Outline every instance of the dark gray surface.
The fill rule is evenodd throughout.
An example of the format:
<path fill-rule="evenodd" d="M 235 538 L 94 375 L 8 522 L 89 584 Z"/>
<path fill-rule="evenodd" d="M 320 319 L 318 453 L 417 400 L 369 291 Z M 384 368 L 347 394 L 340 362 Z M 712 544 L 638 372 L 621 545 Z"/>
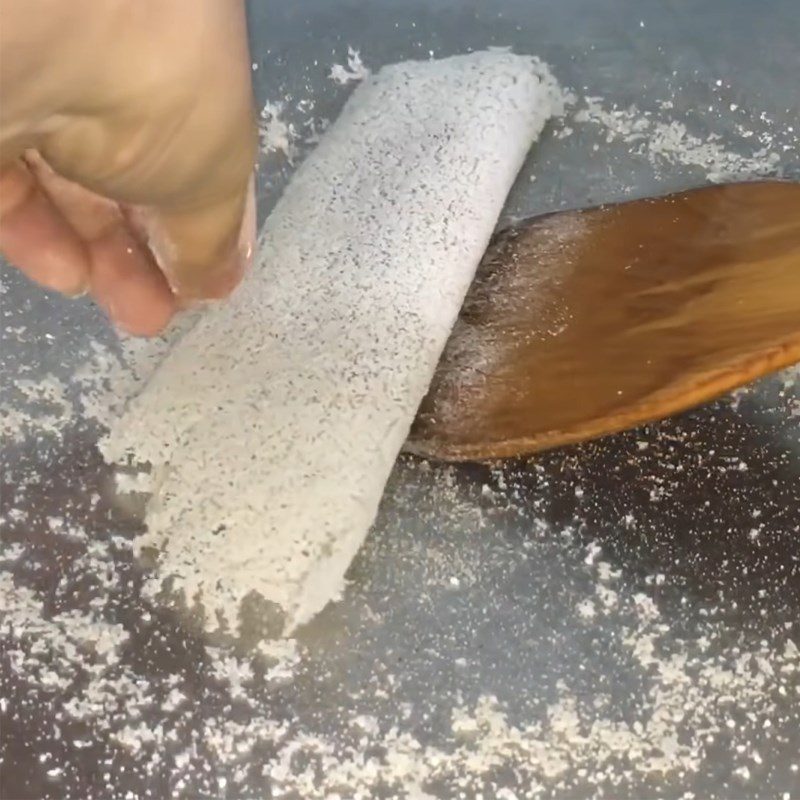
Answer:
<path fill-rule="evenodd" d="M 346 741 L 348 720 L 362 713 L 374 714 L 384 728 L 396 724 L 423 742 L 448 743 L 451 709 L 493 693 L 516 723 L 540 721 L 563 681 L 582 706 L 610 697 L 604 717 L 634 718 L 649 701 L 645 675 L 621 644 L 631 626 L 630 599 L 641 591 L 656 602 L 665 626 L 662 647 L 678 651 L 713 627 L 712 647 L 725 655 L 765 646 L 778 652 L 797 626 L 800 603 L 800 426 L 797 389 L 774 378 L 735 402 L 725 401 L 647 429 L 494 470 L 470 465 L 450 471 L 401 459 L 387 491 L 379 521 L 351 571 L 349 592 L 300 635 L 308 654 L 294 679 L 285 685 L 256 684 L 251 691 L 262 711 L 300 731 L 323 732 L 334 741 Z M 654 110 L 657 99 L 672 98 L 674 115 L 699 135 L 716 131 L 732 149 L 747 150 L 734 128 L 733 102 L 755 126 L 762 111 L 782 133 L 800 118 L 800 17 L 795 0 L 680 2 L 573 1 L 480 3 L 320 2 L 251 4 L 257 101 L 309 97 L 320 118 L 333 118 L 348 93 L 326 79 L 331 63 L 345 61 L 347 44 L 358 48 L 368 66 L 495 45 L 536 53 L 552 64 L 558 79 L 578 92 Z M 125 664 L 159 688 L 170 675 L 179 675 L 193 702 L 158 766 L 125 752 L 105 734 L 63 719 L 64 698 L 32 685 L 10 667 L 11 640 L 2 634 L 1 798 L 212 797 L 270 797 L 270 783 L 260 770 L 275 754 L 265 747 L 248 754 L 243 779 L 200 741 L 182 785 L 174 757 L 214 719 L 247 716 L 208 673 L 205 644 L 170 612 L 149 605 L 138 596 L 139 570 L 125 551 L 114 553 L 118 582 L 109 590 L 77 567 L 82 547 L 48 534 L 45 518 L 56 513 L 84 524 L 90 536 L 132 535 L 138 524 L 112 504 L 108 472 L 95 449 L 97 425 L 77 420 L 58 441 L 42 436 L 2 448 L 3 541 L 25 543 L 25 556 L 12 565 L 18 585 L 36 587 L 49 613 L 87 608 L 95 597 L 104 618 L 122 623 L 133 638 L 122 654 Z M 574 771 L 545 784 L 544 796 L 749 798 L 798 796 L 797 673 L 786 675 L 768 713 L 757 707 L 709 744 L 698 768 L 657 778 L 620 768 L 597 779 Z M 704 170 L 672 165 L 655 174 L 650 163 L 620 144 L 592 149 L 604 133 L 585 125 L 564 140 L 546 134 L 509 200 L 508 217 L 682 188 L 704 182 Z M 42 294 L 14 275 L 5 275 L 1 361 L 4 387 L 17 377 L 69 373 L 88 356 L 91 340 L 113 340 L 95 309 Z M 595 596 L 596 570 L 585 562 L 593 542 L 620 576 L 615 585 L 620 607 L 584 625 L 574 616 L 575 603 Z M 291 169 L 279 157 L 268 159 L 262 211 L 268 207 Z M 486 785 L 484 797 L 494 797 L 500 785 L 526 789 L 512 773 L 499 770 Z M 433 797 L 458 797 L 452 784 L 427 786 Z M 8 519 L 8 509 L 23 506 L 30 516 L 23 524 Z M 784 164 L 800 161 L 797 141 L 780 155 Z M 75 749 L 75 736 L 93 737 L 90 749 Z M 54 763 L 64 768 L 57 781 L 45 774 Z M 747 762 L 751 778 L 742 781 L 734 772 Z M 153 725 L 163 717 L 156 707 L 144 716 Z M 762 764 L 745 760 L 753 747 L 761 754 Z M 752 538 L 756 510 L 760 533 Z"/>

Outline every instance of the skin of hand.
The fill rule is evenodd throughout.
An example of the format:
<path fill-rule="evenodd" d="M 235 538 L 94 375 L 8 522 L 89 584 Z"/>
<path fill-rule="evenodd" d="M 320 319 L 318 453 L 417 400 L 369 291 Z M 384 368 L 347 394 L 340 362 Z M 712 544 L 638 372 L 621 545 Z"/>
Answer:
<path fill-rule="evenodd" d="M 137 335 L 156 335 L 181 306 L 230 293 L 250 261 L 255 235 L 253 179 L 256 143 L 244 0 L 0 0 L 0 251 L 28 277 L 46 287 L 74 296 L 89 292 L 119 328 Z"/>

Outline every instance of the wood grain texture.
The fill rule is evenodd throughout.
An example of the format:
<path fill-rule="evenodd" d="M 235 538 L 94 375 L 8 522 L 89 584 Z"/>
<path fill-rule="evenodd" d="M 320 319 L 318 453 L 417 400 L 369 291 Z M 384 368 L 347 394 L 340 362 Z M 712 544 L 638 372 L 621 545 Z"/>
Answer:
<path fill-rule="evenodd" d="M 526 220 L 497 234 L 486 253 L 411 432 L 407 450 L 443 460 L 479 460 L 515 456 L 612 433 L 685 410 L 800 359 L 800 183 L 761 181 L 703 188 L 682 193 L 579 211 L 563 212 Z"/>

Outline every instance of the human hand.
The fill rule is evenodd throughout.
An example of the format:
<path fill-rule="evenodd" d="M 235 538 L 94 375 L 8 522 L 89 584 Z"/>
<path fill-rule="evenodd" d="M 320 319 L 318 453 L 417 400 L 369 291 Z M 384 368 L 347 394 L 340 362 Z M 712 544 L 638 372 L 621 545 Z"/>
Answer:
<path fill-rule="evenodd" d="M 225 296 L 237 283 L 251 255 L 256 230 L 252 174 L 255 157 L 255 134 L 245 16 L 242 0 L 0 0 L 0 251 L 32 280 L 72 296 L 89 291 L 117 326 L 131 333 L 151 336 L 162 329 L 179 307 L 194 301 Z"/>

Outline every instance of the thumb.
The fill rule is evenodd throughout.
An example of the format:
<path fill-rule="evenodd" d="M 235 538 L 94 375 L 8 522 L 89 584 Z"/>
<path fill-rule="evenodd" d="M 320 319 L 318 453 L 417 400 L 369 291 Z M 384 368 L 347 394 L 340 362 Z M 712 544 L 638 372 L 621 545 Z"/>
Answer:
<path fill-rule="evenodd" d="M 199 206 L 187 209 L 139 207 L 130 211 L 134 224 L 145 236 L 149 247 L 172 289 L 180 300 L 189 303 L 197 300 L 224 297 L 237 285 L 251 261 L 256 233 L 254 182 L 252 176 L 243 189 L 230 193 Z"/>

